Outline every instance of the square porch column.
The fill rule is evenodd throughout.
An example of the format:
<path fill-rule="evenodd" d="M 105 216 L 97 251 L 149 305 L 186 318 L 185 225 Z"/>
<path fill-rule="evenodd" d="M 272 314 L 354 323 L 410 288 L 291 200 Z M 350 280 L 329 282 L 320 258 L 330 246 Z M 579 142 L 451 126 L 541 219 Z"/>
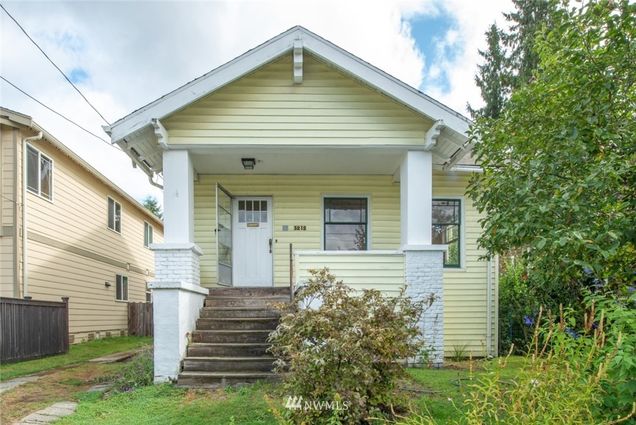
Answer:
<path fill-rule="evenodd" d="M 155 279 L 150 285 L 153 297 L 154 341 L 154 379 L 156 383 L 175 379 L 179 371 L 180 363 L 186 353 L 188 335 L 194 328 L 208 290 L 200 286 L 199 258 L 203 253 L 194 242 L 194 197 L 193 192 L 194 172 L 189 152 L 185 150 L 168 150 L 163 153 L 164 199 L 164 243 L 151 245 L 155 255 Z"/>
<path fill-rule="evenodd" d="M 427 300 L 428 307 L 421 316 L 419 326 L 430 361 L 435 366 L 442 366 L 444 358 L 443 281 L 443 252 L 447 249 L 446 245 L 432 245 L 432 153 L 428 151 L 409 151 L 404 156 L 400 170 L 401 226 L 401 240 L 405 261 L 406 294 L 415 300 Z"/>

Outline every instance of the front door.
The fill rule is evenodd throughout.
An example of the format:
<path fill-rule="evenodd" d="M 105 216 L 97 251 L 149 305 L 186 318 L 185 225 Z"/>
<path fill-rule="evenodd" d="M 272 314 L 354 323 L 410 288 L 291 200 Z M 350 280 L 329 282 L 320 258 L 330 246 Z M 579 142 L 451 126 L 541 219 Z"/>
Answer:
<path fill-rule="evenodd" d="M 233 286 L 273 286 L 272 265 L 272 197 L 238 197 L 233 199 L 233 268 Z"/>

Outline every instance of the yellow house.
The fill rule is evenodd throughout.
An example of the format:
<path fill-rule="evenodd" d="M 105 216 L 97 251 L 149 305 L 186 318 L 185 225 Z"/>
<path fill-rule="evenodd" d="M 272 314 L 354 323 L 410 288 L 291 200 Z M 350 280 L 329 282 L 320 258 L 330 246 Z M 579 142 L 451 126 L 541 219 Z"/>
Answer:
<path fill-rule="evenodd" d="M 165 244 L 156 245 L 157 276 L 152 285 L 155 297 L 155 376 L 157 381 L 176 378 L 187 349 L 187 334 L 193 331 L 205 297 L 223 287 L 257 287 L 294 288 L 306 281 L 311 268 L 328 267 L 337 277 L 355 288 L 377 288 L 391 296 L 404 287 L 415 299 L 434 294 L 434 305 L 424 313 L 421 327 L 435 364 L 459 348 L 476 356 L 496 355 L 496 302 L 497 284 L 494 261 L 479 260 L 483 253 L 476 245 L 480 231 L 479 214 L 465 194 L 470 174 L 481 171 L 471 158 L 467 135 L 469 119 L 302 27 L 295 27 L 117 121 L 104 129 L 152 178 L 161 174 L 164 182 Z"/>
<path fill-rule="evenodd" d="M 0 178 L 0 296 L 17 298 L 30 297 L 36 300 L 60 301 L 60 297 L 69 297 L 69 329 L 71 342 L 122 334 L 127 331 L 127 302 L 144 302 L 151 298 L 147 283 L 154 278 L 154 256 L 149 247 L 152 242 L 162 242 L 164 226 L 160 220 L 27 116 L 4 108 L 0 108 Z"/>

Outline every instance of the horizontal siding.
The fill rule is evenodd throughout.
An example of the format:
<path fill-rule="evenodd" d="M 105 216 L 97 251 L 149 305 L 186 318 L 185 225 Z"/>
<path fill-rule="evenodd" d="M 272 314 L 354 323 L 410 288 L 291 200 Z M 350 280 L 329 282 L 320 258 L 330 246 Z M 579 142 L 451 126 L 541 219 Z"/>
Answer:
<path fill-rule="evenodd" d="M 307 282 L 311 276 L 308 270 L 328 267 L 331 273 L 335 275 L 337 279 L 356 290 L 371 289 L 377 290 L 388 296 L 397 296 L 404 285 L 404 258 L 402 254 L 374 254 L 370 255 L 342 254 L 309 254 L 297 253 L 295 265 L 297 283 Z"/>
<path fill-rule="evenodd" d="M 14 296 L 14 257 L 13 252 L 14 238 L 13 234 L 3 234 L 2 229 L 7 228 L 14 227 L 15 201 L 15 190 L 14 186 L 15 172 L 15 154 L 16 144 L 14 141 L 13 128 L 4 125 L 0 125 L 0 296 L 10 297 Z"/>
<path fill-rule="evenodd" d="M 215 186 L 217 181 L 235 195 L 260 195 L 273 197 L 274 255 L 274 281 L 277 286 L 289 285 L 289 243 L 293 243 L 295 250 L 320 250 L 322 245 L 322 195 L 369 195 L 370 221 L 370 248 L 374 250 L 395 250 L 400 248 L 400 202 L 399 183 L 393 183 L 391 176 L 319 176 L 227 175 L 221 176 L 201 175 L 195 185 L 195 239 L 204 252 L 201 263 L 201 274 L 204 287 L 216 285 Z M 465 346 L 473 355 L 483 355 L 488 335 L 487 262 L 478 259 L 484 253 L 476 247 L 480 230 L 477 211 L 464 195 L 468 176 L 436 173 L 433 182 L 433 193 L 436 198 L 457 197 L 463 201 L 462 251 L 463 259 L 462 269 L 444 269 L 445 335 L 445 351 L 450 355 L 455 347 Z M 346 260 L 346 269 L 331 269 L 339 279 L 352 282 L 366 279 L 369 285 L 380 285 L 391 272 L 362 266 L 359 262 L 353 263 Z M 496 336 L 496 303 L 492 302 L 490 314 L 493 342 Z M 282 231 L 282 225 L 307 225 L 307 231 Z M 328 258 L 335 267 L 339 267 L 337 256 Z M 496 288 L 494 284 L 491 293 L 496 296 Z M 318 267 L 321 262 L 310 263 Z"/>
<path fill-rule="evenodd" d="M 290 53 L 277 60 L 199 100 L 162 121 L 169 132 L 170 144 L 265 144 L 270 145 L 303 144 L 335 145 L 344 144 L 379 144 L 383 145 L 402 144 L 423 144 L 426 130 L 430 127 L 431 122 L 404 106 L 334 69 L 307 54 L 304 58 L 302 84 L 294 84 L 292 80 L 292 62 Z"/>
<path fill-rule="evenodd" d="M 115 274 L 128 275 L 129 295 L 129 302 L 145 302 L 145 294 L 146 282 L 149 277 L 85 258 L 35 241 L 29 241 L 29 262 L 28 266 L 30 295 L 35 299 L 57 301 L 64 296 L 69 296 L 70 314 L 70 334 L 83 335 L 87 333 L 126 330 L 127 326 L 127 303 L 115 301 Z M 107 289 L 106 282 L 111 285 Z"/>

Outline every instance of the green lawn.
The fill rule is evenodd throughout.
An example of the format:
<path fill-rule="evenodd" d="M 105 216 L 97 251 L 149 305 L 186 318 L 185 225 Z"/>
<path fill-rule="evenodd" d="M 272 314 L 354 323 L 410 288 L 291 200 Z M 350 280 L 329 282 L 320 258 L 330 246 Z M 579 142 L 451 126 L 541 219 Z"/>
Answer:
<path fill-rule="evenodd" d="M 6 380 L 20 376 L 27 375 L 52 369 L 81 363 L 90 359 L 113 353 L 126 351 L 150 344 L 153 339 L 145 337 L 111 337 L 71 345 L 68 353 L 66 354 L 52 356 L 39 359 L 6 364 L 0 366 L 0 381 Z"/>
<path fill-rule="evenodd" d="M 257 384 L 233 390 L 188 390 L 177 388 L 169 384 L 140 388 L 132 392 L 115 394 L 102 398 L 99 394 L 81 395 L 77 413 L 57 423 L 63 425 L 91 423 L 110 424 L 186 424 L 190 425 L 207 424 L 238 424 L 253 425 L 276 424 L 277 422 L 270 410 L 272 404 L 279 408 L 285 401 L 278 386 L 267 384 Z M 449 419 L 461 416 L 463 394 L 468 390 L 469 378 L 478 378 L 488 366 L 488 362 L 474 362 L 475 372 L 471 372 L 467 362 L 462 362 L 443 369 L 408 369 L 411 380 L 405 387 L 406 394 L 411 401 L 411 409 L 416 412 L 430 412 L 439 424 L 446 423 Z M 509 366 L 501 375 L 513 377 L 521 363 L 521 358 L 512 358 Z"/>

